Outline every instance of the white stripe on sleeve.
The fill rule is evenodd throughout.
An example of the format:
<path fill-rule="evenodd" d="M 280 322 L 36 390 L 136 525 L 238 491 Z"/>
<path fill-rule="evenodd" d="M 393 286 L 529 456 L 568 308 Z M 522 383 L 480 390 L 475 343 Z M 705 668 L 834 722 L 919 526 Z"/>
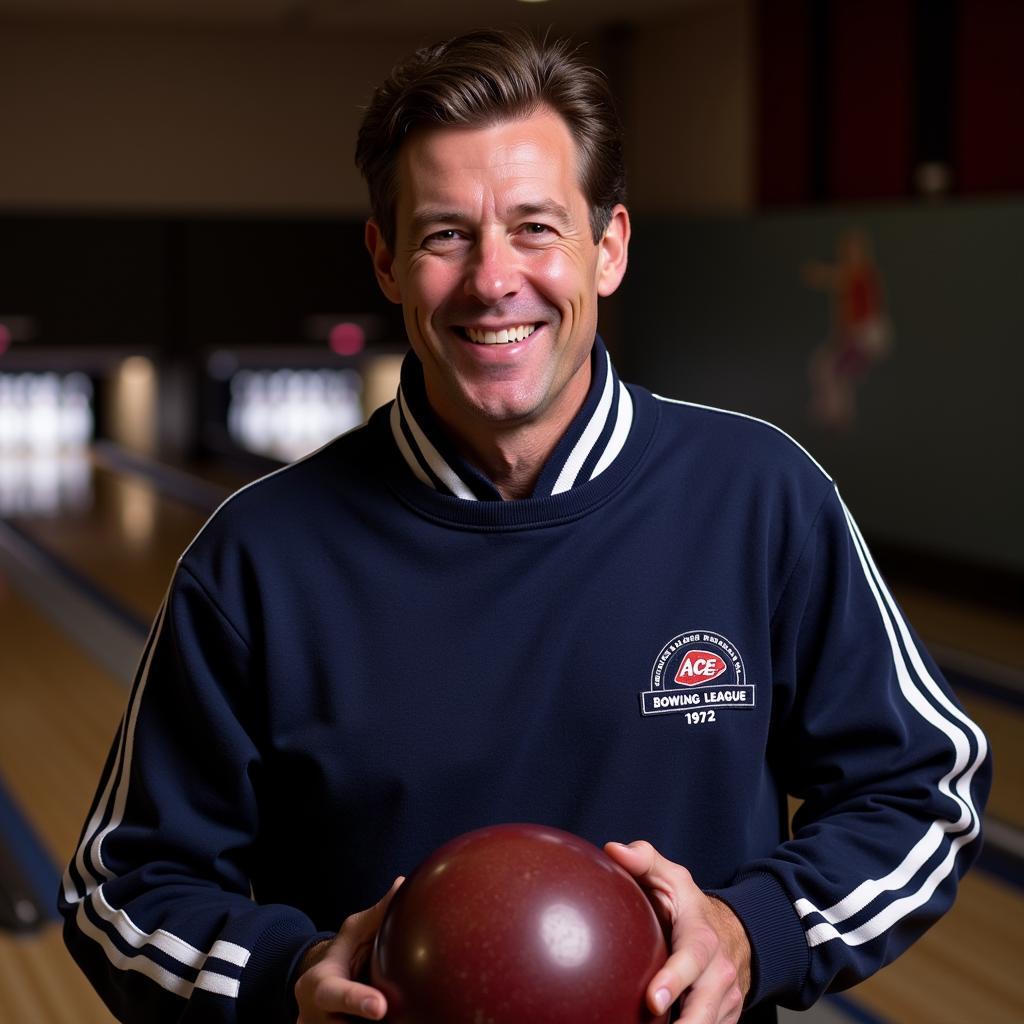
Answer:
<path fill-rule="evenodd" d="M 239 980 L 203 968 L 209 957 L 217 957 L 240 967 L 247 965 L 251 952 L 233 942 L 216 940 L 208 954 L 162 928 L 149 933 L 140 928 L 125 910 L 115 908 L 105 899 L 104 886 L 86 866 L 87 859 L 108 882 L 116 877 L 103 860 L 102 848 L 105 838 L 121 825 L 128 793 L 137 719 L 148 680 L 154 652 L 165 621 L 168 599 L 166 595 L 155 623 L 138 685 L 123 722 L 117 751 L 107 783 L 76 852 L 74 862 L 85 884 L 85 892 L 81 893 L 72 881 L 69 867 L 64 876 L 64 897 L 70 905 L 79 904 L 74 921 L 82 933 L 98 942 L 110 962 L 120 969 L 142 973 L 167 990 L 187 998 L 193 987 L 192 983 L 169 971 L 145 954 L 146 947 L 155 948 L 188 968 L 199 970 L 205 975 L 203 988 L 237 998 Z M 124 954 L 112 941 L 109 935 L 91 920 L 85 910 L 85 901 L 89 902 L 95 913 L 114 930 L 126 944 L 140 952 L 133 955 Z M 100 824 L 112 802 L 110 821 L 101 829 Z"/>
<path fill-rule="evenodd" d="M 958 850 L 978 836 L 981 822 L 970 792 L 972 779 L 986 757 L 987 746 L 983 733 L 946 696 L 925 665 L 896 604 L 878 572 L 856 523 L 844 504 L 843 509 L 863 573 L 877 605 L 888 639 L 900 690 L 912 709 L 948 739 L 954 755 L 953 768 L 937 782 L 937 789 L 956 804 L 960 812 L 957 820 L 935 820 L 896 866 L 881 879 L 867 879 L 828 909 L 820 910 L 807 899 L 796 900 L 795 907 L 801 918 L 816 913 L 826 920 L 808 929 L 808 941 L 811 946 L 837 938 L 849 945 L 858 945 L 877 937 L 929 899 L 953 869 Z M 863 911 L 886 893 L 898 891 L 911 883 L 949 835 L 958 833 L 944 858 L 915 891 L 889 903 L 864 924 L 845 933 L 834 926 Z M 978 748 L 972 760 L 967 731 L 940 713 L 925 696 L 925 691 L 948 714 L 971 729 Z M 911 675 L 896 634 L 898 630 L 915 673 Z"/>

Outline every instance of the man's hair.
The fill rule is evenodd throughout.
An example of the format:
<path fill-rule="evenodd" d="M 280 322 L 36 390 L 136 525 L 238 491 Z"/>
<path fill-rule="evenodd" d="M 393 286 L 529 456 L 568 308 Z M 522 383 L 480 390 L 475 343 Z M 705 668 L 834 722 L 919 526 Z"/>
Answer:
<path fill-rule="evenodd" d="M 563 40 L 540 40 L 524 30 L 484 30 L 469 33 L 419 50 L 395 67 L 371 99 L 359 131 L 354 160 L 368 184 L 372 211 L 388 246 L 395 247 L 398 155 L 403 143 L 415 130 L 450 127 L 477 128 L 530 115 L 546 106 L 562 116 L 577 146 L 579 184 L 589 205 L 592 235 L 596 244 L 607 228 L 613 207 L 626 197 L 621 125 L 604 75 L 579 60 L 575 49 Z"/>

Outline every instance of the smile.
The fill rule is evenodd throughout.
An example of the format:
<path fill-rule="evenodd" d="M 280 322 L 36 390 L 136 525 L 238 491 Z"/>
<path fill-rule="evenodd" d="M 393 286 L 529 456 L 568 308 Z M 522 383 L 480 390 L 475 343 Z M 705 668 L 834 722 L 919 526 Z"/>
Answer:
<path fill-rule="evenodd" d="M 475 344 L 488 345 L 503 345 L 523 341 L 536 330 L 537 324 L 515 325 L 497 330 L 487 330 L 470 327 L 463 328 L 466 337 Z"/>

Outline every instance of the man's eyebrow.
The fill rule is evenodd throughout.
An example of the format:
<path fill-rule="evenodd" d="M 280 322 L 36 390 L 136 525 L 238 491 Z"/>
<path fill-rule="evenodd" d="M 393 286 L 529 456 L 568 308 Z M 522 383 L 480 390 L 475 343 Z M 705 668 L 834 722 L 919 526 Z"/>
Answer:
<path fill-rule="evenodd" d="M 519 204 L 513 207 L 508 211 L 511 216 L 520 219 L 532 219 L 537 218 L 558 220 L 562 225 L 569 225 L 573 223 L 573 219 L 568 209 L 553 199 L 549 199 L 540 202 Z"/>
<path fill-rule="evenodd" d="M 465 215 L 457 211 L 440 208 L 425 208 L 414 213 L 410 222 L 410 230 L 414 238 L 418 238 L 427 228 L 442 223 L 450 224 L 463 222 Z"/>

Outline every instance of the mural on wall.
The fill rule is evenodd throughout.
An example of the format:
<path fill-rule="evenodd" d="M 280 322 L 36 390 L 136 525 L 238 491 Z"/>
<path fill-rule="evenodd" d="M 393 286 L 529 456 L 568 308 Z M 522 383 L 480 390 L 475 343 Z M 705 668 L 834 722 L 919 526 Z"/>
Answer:
<path fill-rule="evenodd" d="M 837 433 L 847 433 L 854 427 L 857 416 L 857 396 L 872 368 L 891 353 L 893 341 L 891 323 L 886 312 L 882 281 L 873 257 L 870 239 L 862 228 L 846 229 L 838 238 L 835 263 L 811 262 L 802 267 L 803 280 L 809 286 L 831 293 L 831 324 L 825 340 L 811 353 L 808 364 L 810 391 L 809 415 L 813 425 Z"/>

